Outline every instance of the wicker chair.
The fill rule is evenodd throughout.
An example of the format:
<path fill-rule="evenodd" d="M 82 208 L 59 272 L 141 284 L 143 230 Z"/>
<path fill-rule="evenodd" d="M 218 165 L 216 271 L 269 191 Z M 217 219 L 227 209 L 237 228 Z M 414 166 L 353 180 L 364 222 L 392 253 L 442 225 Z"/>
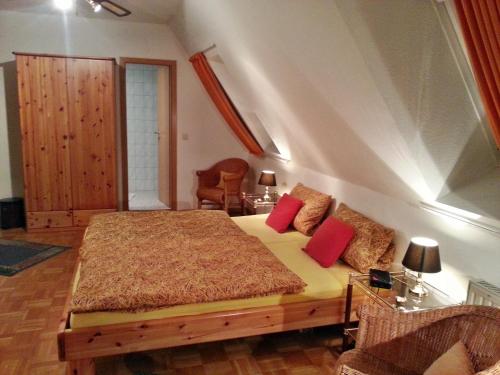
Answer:
<path fill-rule="evenodd" d="M 201 170 L 196 172 L 199 179 L 197 192 L 198 204 L 200 210 L 205 201 L 207 201 L 221 205 L 227 213 L 231 197 L 235 197 L 239 198 L 242 181 L 248 171 L 249 167 L 248 163 L 244 160 L 236 158 L 231 158 L 220 161 L 207 170 Z M 220 182 L 221 171 L 228 172 L 236 176 L 224 176 L 224 190 L 215 186 Z"/>
<path fill-rule="evenodd" d="M 467 347 L 477 374 L 486 375 L 500 375 L 500 308 L 466 305 L 412 313 L 399 313 L 371 305 L 363 305 L 359 312 L 360 320 L 356 348 L 342 354 L 337 361 L 334 374 L 357 375 L 367 374 L 372 375 L 384 374 L 411 375 L 422 374 L 440 356 L 460 339 Z"/>

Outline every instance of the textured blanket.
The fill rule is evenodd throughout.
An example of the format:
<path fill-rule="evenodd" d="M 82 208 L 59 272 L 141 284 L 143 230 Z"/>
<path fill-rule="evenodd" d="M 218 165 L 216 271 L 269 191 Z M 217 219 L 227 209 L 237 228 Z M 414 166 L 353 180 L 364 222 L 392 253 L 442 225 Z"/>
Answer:
<path fill-rule="evenodd" d="M 136 213 L 132 212 L 98 215 L 92 219 L 80 250 L 81 262 L 80 277 L 72 302 L 72 311 L 76 313 L 96 311 L 141 311 L 175 305 L 254 297 L 275 294 L 300 293 L 306 284 L 284 265 L 255 237 L 247 235 L 223 211 L 193 211 L 175 212 L 161 211 Z"/>

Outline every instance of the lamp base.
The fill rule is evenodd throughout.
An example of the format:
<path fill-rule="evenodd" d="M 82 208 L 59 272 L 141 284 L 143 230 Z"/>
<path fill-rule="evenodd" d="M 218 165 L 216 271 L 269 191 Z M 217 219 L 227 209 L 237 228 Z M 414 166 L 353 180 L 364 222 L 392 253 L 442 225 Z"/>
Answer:
<path fill-rule="evenodd" d="M 263 197 L 263 200 L 266 201 L 271 201 L 271 197 L 269 193 L 269 188 L 267 185 L 265 188 L 265 193 Z"/>
<path fill-rule="evenodd" d="M 418 296 L 418 297 L 422 297 L 428 295 L 428 290 L 424 287 L 423 282 L 421 277 L 421 273 L 418 273 L 417 282 L 415 286 L 409 290 L 410 292 L 411 293 Z"/>

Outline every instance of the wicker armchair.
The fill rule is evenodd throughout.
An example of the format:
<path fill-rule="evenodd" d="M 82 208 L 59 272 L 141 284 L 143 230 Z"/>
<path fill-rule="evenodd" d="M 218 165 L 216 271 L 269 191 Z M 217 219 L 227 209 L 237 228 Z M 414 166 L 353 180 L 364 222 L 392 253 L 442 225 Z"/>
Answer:
<path fill-rule="evenodd" d="M 467 347 L 477 374 L 486 375 L 500 375 L 500 309 L 493 307 L 465 305 L 434 310 L 410 313 L 399 313 L 383 309 L 373 305 L 365 305 L 360 308 L 360 324 L 355 349 L 343 353 L 337 361 L 334 374 L 357 375 L 367 374 L 372 375 L 392 374 L 411 375 L 422 374 L 440 356 L 460 339 Z"/>
<path fill-rule="evenodd" d="M 242 182 L 249 168 L 248 163 L 244 160 L 236 158 L 231 158 L 220 161 L 207 170 L 201 170 L 196 172 L 199 179 L 197 192 L 198 204 L 200 210 L 205 201 L 208 201 L 222 206 L 227 213 L 231 197 L 239 197 Z M 216 187 L 220 180 L 221 175 L 221 171 L 228 172 L 237 176 L 224 176 L 224 189 Z"/>

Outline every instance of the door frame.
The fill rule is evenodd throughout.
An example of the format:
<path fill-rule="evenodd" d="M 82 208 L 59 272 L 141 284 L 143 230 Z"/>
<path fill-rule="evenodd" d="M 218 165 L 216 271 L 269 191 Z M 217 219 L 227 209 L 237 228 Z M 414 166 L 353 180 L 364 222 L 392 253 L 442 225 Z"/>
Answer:
<path fill-rule="evenodd" d="M 119 61 L 120 81 L 120 103 L 122 166 L 122 206 L 123 210 L 129 210 L 128 189 L 128 161 L 127 138 L 127 118 L 126 95 L 126 64 L 142 64 L 164 66 L 169 66 L 169 162 L 170 206 L 171 210 L 177 210 L 177 65 L 176 60 L 150 59 L 146 58 L 124 57 L 120 57 Z"/>

